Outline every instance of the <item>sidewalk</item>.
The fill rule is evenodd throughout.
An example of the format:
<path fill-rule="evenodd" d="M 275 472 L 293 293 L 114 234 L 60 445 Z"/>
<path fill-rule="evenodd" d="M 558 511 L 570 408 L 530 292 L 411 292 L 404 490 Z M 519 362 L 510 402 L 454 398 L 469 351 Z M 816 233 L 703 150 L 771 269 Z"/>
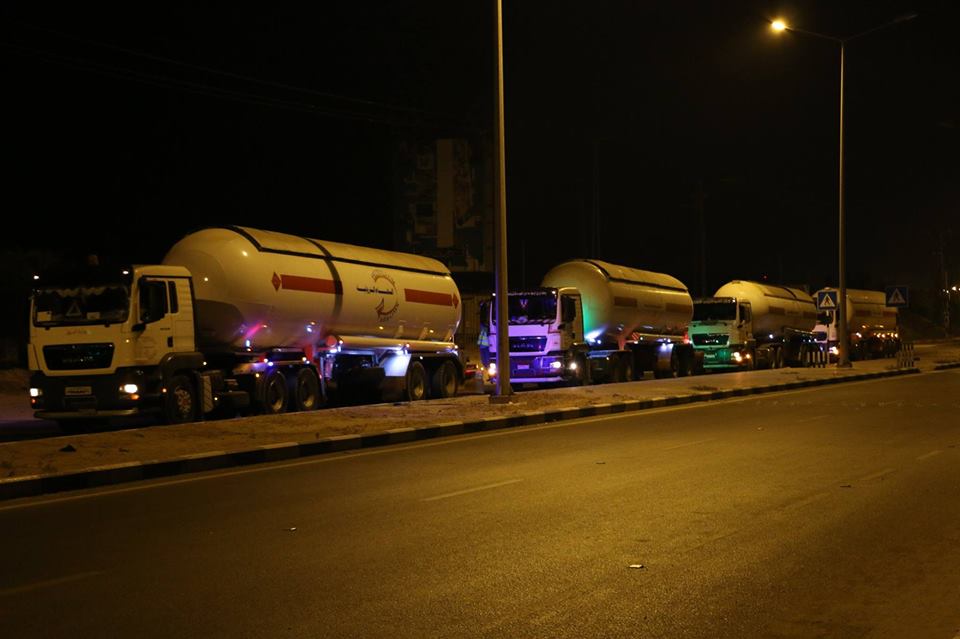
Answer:
<path fill-rule="evenodd" d="M 520 392 L 507 404 L 491 404 L 485 394 L 445 400 L 346 407 L 274 416 L 258 416 L 171 426 L 158 426 L 0 443 L 0 499 L 6 499 L 195 472 L 480 431 L 762 393 L 819 385 L 913 373 L 945 366 L 960 365 L 960 345 L 945 350 L 938 345 L 936 354 L 919 349 L 919 367 L 897 370 L 895 359 L 856 362 L 852 369 L 840 370 L 833 367 L 709 374 L 694 377 Z"/>

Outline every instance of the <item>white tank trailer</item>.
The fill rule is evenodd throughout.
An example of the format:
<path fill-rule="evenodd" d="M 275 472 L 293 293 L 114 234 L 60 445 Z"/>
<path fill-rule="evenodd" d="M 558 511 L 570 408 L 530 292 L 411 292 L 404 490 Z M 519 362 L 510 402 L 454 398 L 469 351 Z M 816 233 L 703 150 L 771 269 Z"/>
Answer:
<path fill-rule="evenodd" d="M 684 339 L 693 308 L 691 298 L 684 284 L 672 276 L 593 260 L 579 259 L 558 264 L 546 274 L 539 289 L 511 292 L 508 305 L 510 312 L 511 382 L 566 383 L 618 382 L 637 379 L 650 370 L 658 377 L 692 374 L 698 367 L 693 349 Z M 496 352 L 496 323 L 491 321 L 490 350 Z"/>
<path fill-rule="evenodd" d="M 232 226 L 204 229 L 186 236 L 172 247 L 160 265 L 134 267 L 95 275 L 95 281 L 85 285 L 74 272 L 65 282 L 39 280 L 34 292 L 30 355 L 37 416 L 69 422 L 75 419 L 119 417 L 158 411 L 170 422 L 190 421 L 218 410 L 236 409 L 272 413 L 324 406 L 329 392 L 356 390 L 374 399 L 399 396 L 409 400 L 456 395 L 464 371 L 453 340 L 460 318 L 460 294 L 448 270 L 441 262 L 420 256 L 349 245 L 248 228 Z M 111 322 L 105 322 L 101 293 L 109 290 L 114 309 Z"/>
<path fill-rule="evenodd" d="M 821 350 L 815 341 L 813 331 L 817 318 L 815 302 L 809 294 L 799 288 L 736 279 L 720 287 L 712 297 L 695 300 L 694 317 L 690 327 L 690 336 L 695 348 L 704 354 L 704 368 L 711 369 L 744 368 L 778 368 L 785 365 L 800 366 L 811 364 L 816 360 L 812 355 Z"/>
<path fill-rule="evenodd" d="M 897 307 L 886 307 L 886 292 L 847 288 L 846 309 L 847 314 L 850 354 L 851 359 L 864 359 L 894 356 L 899 349 L 900 343 Z M 824 310 L 819 313 L 817 325 L 814 330 L 818 340 L 830 351 L 832 357 L 836 357 L 837 351 L 839 318 L 835 310 Z M 825 292 L 833 292 L 839 300 L 838 288 L 828 287 L 818 290 L 814 295 L 818 297 Z"/>

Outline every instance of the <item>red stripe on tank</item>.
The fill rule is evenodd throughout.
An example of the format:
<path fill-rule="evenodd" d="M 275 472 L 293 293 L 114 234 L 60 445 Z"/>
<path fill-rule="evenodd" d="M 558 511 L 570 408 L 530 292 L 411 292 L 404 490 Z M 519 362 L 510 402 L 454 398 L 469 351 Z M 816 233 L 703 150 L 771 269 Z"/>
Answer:
<path fill-rule="evenodd" d="M 406 288 L 404 291 L 406 301 L 410 302 L 437 305 L 458 307 L 459 299 L 456 295 Z"/>
<path fill-rule="evenodd" d="M 284 274 L 280 274 L 280 287 L 286 290 L 293 290 L 309 292 L 335 294 L 342 294 L 342 284 L 338 281 L 334 280 Z"/>

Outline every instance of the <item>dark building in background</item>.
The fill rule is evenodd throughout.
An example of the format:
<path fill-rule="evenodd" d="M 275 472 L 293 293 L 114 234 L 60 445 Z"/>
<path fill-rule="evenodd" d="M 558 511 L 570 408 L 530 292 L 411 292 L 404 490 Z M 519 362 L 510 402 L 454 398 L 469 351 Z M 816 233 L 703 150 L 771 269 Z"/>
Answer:
<path fill-rule="evenodd" d="M 456 341 L 470 361 L 477 361 L 477 339 L 479 335 L 479 301 L 490 294 L 493 286 L 494 252 L 493 227 L 493 179 L 491 147 L 481 135 L 471 137 L 446 137 L 426 136 L 398 138 L 396 145 L 393 176 L 395 185 L 394 246 L 396 250 L 434 257 L 449 267 L 461 292 L 462 317 Z"/>

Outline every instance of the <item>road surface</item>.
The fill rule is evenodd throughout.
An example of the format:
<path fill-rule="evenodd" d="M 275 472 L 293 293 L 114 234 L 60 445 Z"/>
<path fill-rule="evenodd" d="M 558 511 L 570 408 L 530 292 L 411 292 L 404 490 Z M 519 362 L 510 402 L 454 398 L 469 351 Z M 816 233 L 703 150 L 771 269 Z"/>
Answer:
<path fill-rule="evenodd" d="M 40 498 L 0 505 L 0 546 L 5 550 L 0 581 L 0 626 L 9 637 L 859 637 L 956 639 L 960 627 L 960 372 L 955 370 L 501 431 L 81 493 Z"/>

